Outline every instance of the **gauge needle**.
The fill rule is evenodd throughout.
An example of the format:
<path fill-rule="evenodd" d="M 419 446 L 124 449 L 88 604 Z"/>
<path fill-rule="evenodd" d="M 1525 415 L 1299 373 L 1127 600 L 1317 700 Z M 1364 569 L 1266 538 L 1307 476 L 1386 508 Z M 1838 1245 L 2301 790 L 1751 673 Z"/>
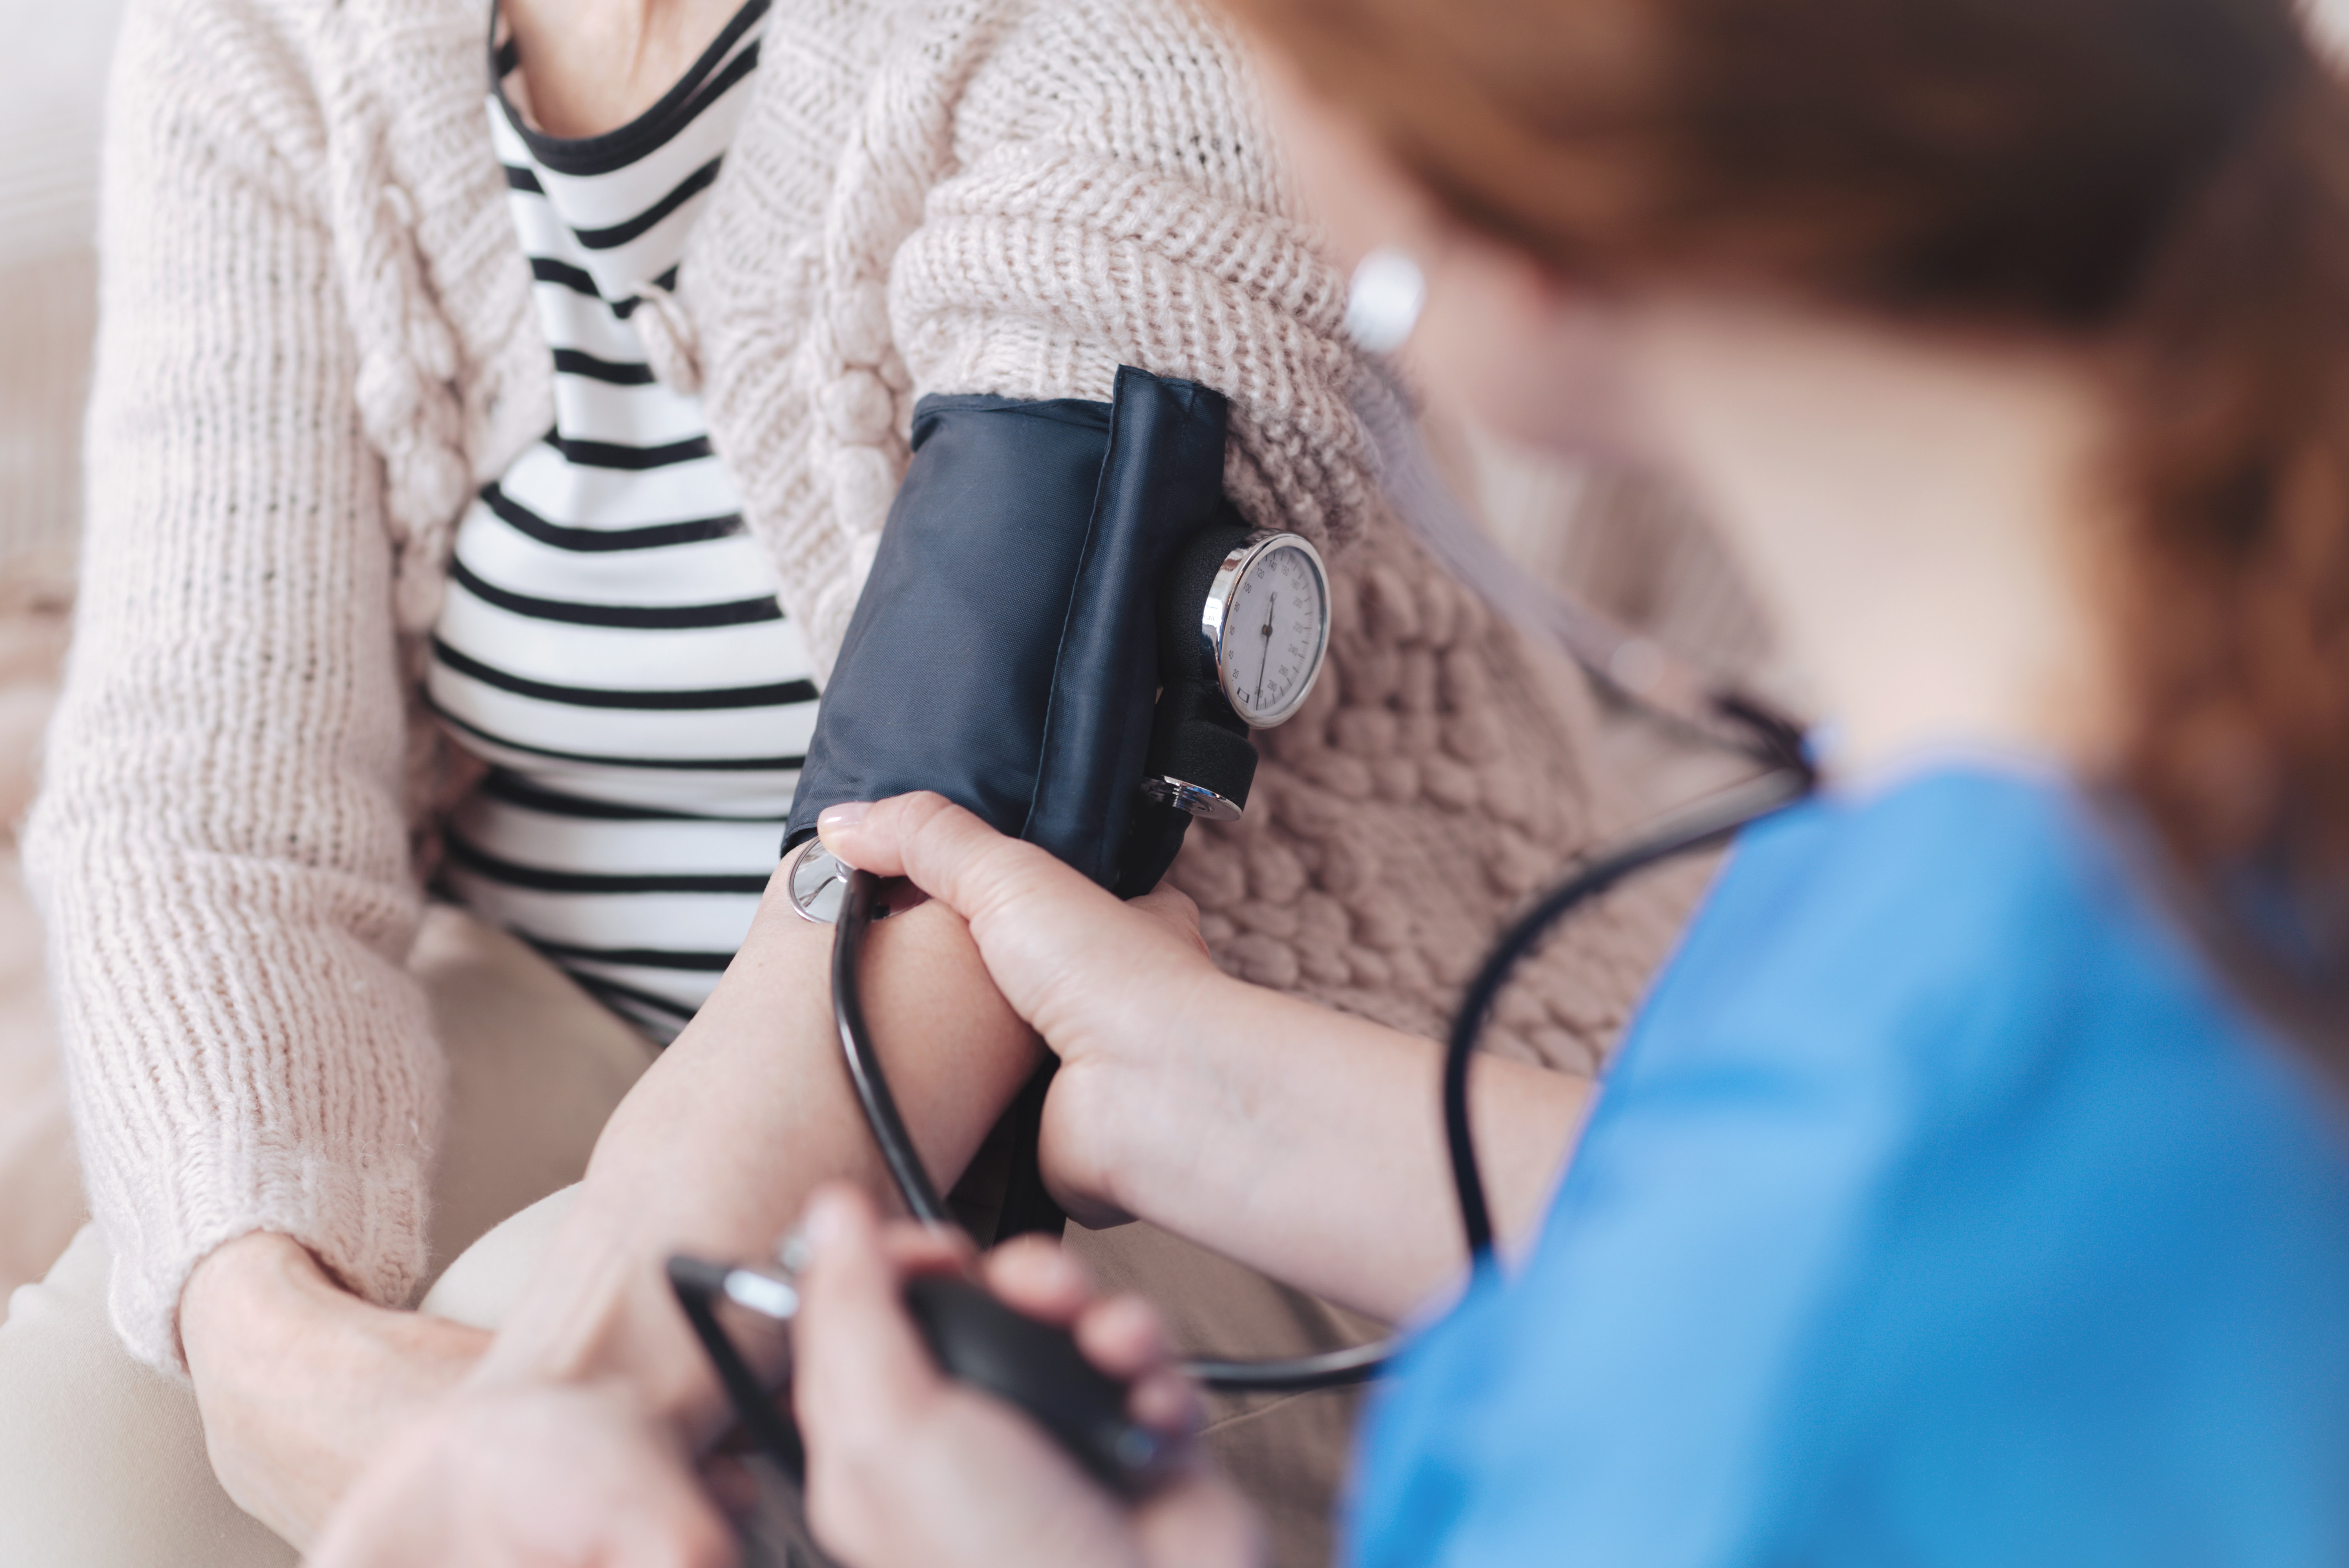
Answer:
<path fill-rule="evenodd" d="M 1260 707 L 1262 683 L 1268 663 L 1269 641 L 1273 632 L 1277 598 L 1277 593 L 1268 598 L 1267 618 L 1262 628 L 1264 649 L 1260 659 L 1258 676 L 1251 698 L 1251 704 Z"/>

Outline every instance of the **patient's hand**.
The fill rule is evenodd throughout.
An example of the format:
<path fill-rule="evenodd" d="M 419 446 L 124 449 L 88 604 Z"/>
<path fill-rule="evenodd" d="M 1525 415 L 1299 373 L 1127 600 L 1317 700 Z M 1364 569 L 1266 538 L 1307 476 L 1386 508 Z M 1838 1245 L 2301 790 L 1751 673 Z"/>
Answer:
<path fill-rule="evenodd" d="M 628 1383 L 606 1380 L 578 1384 L 532 1384 L 460 1390 L 389 1444 L 306 1560 L 312 1568 L 439 1568 L 479 1563 L 514 1568 L 715 1568 L 738 1561 L 733 1532 L 698 1484 L 672 1424 L 655 1418 Z"/>
<path fill-rule="evenodd" d="M 237 1504 L 298 1547 L 309 1542 L 344 1491 L 393 1433 L 422 1414 L 470 1368 L 488 1342 L 481 1331 L 414 1313 L 378 1309 L 340 1288 L 301 1244 L 284 1235 L 256 1233 L 222 1245 L 198 1266 L 182 1294 L 181 1336 L 201 1409 L 210 1459 L 223 1487 Z"/>
<path fill-rule="evenodd" d="M 828 986 L 833 930 L 803 921 L 789 904 L 787 873 L 779 868 L 748 937 L 714 993 L 612 1116 L 561 1226 L 462 1387 L 385 1446 L 385 1455 L 352 1491 L 351 1513 L 378 1522 L 413 1511 L 396 1532 L 336 1522 L 328 1560 L 341 1563 L 585 1563 L 648 1519 L 655 1536 L 684 1543 L 684 1556 L 624 1560 L 698 1563 L 702 1549 L 665 1485 L 607 1499 L 565 1480 L 563 1463 L 515 1473 L 605 1522 L 567 1550 L 477 1489 L 441 1487 L 434 1479 L 461 1476 L 549 1411 L 578 1413 L 581 1477 L 624 1453 L 670 1455 L 670 1472 L 686 1474 L 680 1457 L 718 1434 L 727 1419 L 721 1393 L 667 1286 L 662 1261 L 678 1251 L 726 1260 L 767 1254 L 821 1180 L 845 1177 L 879 1190 L 887 1180 L 840 1063 Z M 995 992 L 958 917 L 925 904 L 885 921 L 865 955 L 869 1010 L 904 1117 L 940 1187 L 949 1187 L 1036 1062 L 1035 1038 Z"/>

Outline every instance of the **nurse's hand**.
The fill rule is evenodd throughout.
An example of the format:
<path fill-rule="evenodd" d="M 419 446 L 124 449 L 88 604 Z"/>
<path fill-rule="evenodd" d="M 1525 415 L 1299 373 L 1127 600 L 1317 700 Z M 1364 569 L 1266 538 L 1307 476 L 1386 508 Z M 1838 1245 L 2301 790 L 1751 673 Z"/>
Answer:
<path fill-rule="evenodd" d="M 852 865 L 909 880 L 965 920 L 1000 995 L 1062 1058 L 1042 1112 L 1040 1162 L 1049 1189 L 1073 1218 L 1092 1227 L 1135 1216 L 1296 1287 L 1378 1318 L 1396 1322 L 1457 1284 L 1466 1259 L 1436 1100 L 1443 1049 L 1437 1043 L 1225 975 L 1209 960 L 1190 901 L 1168 887 L 1125 903 L 1035 845 L 1008 838 L 933 793 L 828 810 L 819 824 L 826 845 Z M 1531 1235 L 1586 1103 L 1586 1079 L 1488 1056 L 1470 1078 L 1471 1106 L 1486 1190 L 1505 1246 Z"/>
<path fill-rule="evenodd" d="M 1068 1061 L 1166 1036 L 1170 1009 L 1180 1010 L 1190 992 L 1219 975 L 1199 934 L 1196 908 L 1186 895 L 1164 883 L 1145 897 L 1125 903 L 1036 845 L 999 834 L 973 814 L 935 793 L 917 792 L 874 803 L 837 805 L 823 812 L 818 828 L 827 848 L 850 864 L 886 876 L 903 875 L 968 921 L 992 978 L 1009 1003 Z"/>
<path fill-rule="evenodd" d="M 1096 1228 L 1132 1217 L 1116 1187 L 1115 1153 L 1124 1140 L 1112 1133 L 1128 1108 L 1148 1106 L 1156 1118 L 1182 1120 L 1199 1097 L 1165 1092 L 1162 1071 L 1185 1058 L 1179 1044 L 1198 1032 L 1197 1011 L 1207 995 L 1242 988 L 1216 969 L 1199 934 L 1197 910 L 1188 897 L 1166 883 L 1144 897 L 1125 903 L 1036 845 L 1007 837 L 939 795 L 923 791 L 874 803 L 834 806 L 822 814 L 819 829 L 826 847 L 848 863 L 885 876 L 902 876 L 964 917 L 998 990 L 1062 1060 L 1046 1111 L 1044 1173 L 1055 1197 L 1079 1222 Z M 1162 1121 L 1158 1130 L 1180 1143 L 1191 1130 Z"/>
<path fill-rule="evenodd" d="M 818 1192 L 803 1228 L 812 1254 L 795 1325 L 795 1408 L 807 1445 L 809 1519 L 819 1542 L 849 1568 L 1055 1568 L 1238 1567 L 1264 1561 L 1258 1530 L 1237 1492 L 1192 1455 L 1142 1502 L 1123 1504 L 1084 1476 L 1049 1437 L 1007 1403 L 947 1378 L 937 1370 L 903 1307 L 900 1291 L 909 1270 L 956 1266 L 961 1254 L 912 1224 L 882 1225 L 863 1192 L 840 1184 Z M 1024 1313 L 1073 1327 L 1080 1349 L 1105 1373 L 1131 1383 L 1133 1418 L 1180 1439 L 1196 1425 L 1196 1397 L 1171 1364 L 1154 1317 L 1137 1299 L 1093 1299 L 1076 1264 L 1055 1246 L 1030 1238 L 1002 1247 L 986 1261 L 986 1284 Z"/>

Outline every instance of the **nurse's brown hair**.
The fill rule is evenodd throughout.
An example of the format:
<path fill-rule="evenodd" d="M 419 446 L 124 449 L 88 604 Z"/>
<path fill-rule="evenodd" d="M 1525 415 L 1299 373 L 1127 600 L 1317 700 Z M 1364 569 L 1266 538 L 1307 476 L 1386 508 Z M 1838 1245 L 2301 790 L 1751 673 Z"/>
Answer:
<path fill-rule="evenodd" d="M 2349 101 L 2285 0 L 1223 0 L 1326 100 L 1356 118 L 1453 214 L 1596 286 L 1676 276 L 1764 286 L 1898 318 L 2064 335 L 2109 366 L 2120 431 L 2112 470 L 2123 526 L 2108 579 L 2130 703 L 2121 786 L 2166 847 L 2205 931 L 2256 987 L 2337 1047 L 2349 989 Z"/>

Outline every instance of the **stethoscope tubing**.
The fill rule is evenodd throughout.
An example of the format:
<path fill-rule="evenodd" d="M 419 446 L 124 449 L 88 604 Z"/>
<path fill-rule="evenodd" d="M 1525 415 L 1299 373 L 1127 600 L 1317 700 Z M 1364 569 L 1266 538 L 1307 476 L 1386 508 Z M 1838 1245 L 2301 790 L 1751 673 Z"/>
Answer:
<path fill-rule="evenodd" d="M 1468 1070 L 1492 1007 L 1515 969 L 1560 921 L 1593 898 L 1653 865 L 1719 846 L 1744 827 L 1808 795 L 1816 780 L 1795 727 L 1759 705 L 1733 696 L 1718 699 L 1723 717 L 1747 729 L 1768 771 L 1671 816 L 1620 846 L 1582 861 L 1574 872 L 1520 914 L 1495 943 L 1459 1005 L 1447 1041 L 1443 1073 L 1443 1112 L 1453 1181 L 1472 1268 L 1481 1266 L 1494 1251 L 1494 1232 L 1469 1115 Z M 861 961 L 865 934 L 876 915 L 881 881 L 871 872 L 854 870 L 849 879 L 835 933 L 832 976 L 835 1019 L 851 1082 L 894 1181 L 912 1216 L 926 1224 L 955 1225 L 896 1108 L 866 1023 L 861 995 Z M 1294 1392 L 1342 1387 L 1377 1377 L 1401 1346 L 1392 1339 L 1307 1357 L 1262 1360 L 1202 1357 L 1185 1363 L 1187 1373 L 1206 1387 L 1226 1392 Z"/>
<path fill-rule="evenodd" d="M 928 1226 L 959 1228 L 931 1179 L 897 1108 L 873 1042 L 862 1003 L 861 971 L 864 937 L 877 916 L 881 880 L 869 872 L 851 869 L 835 927 L 831 975 L 835 1025 L 853 1088 L 895 1187 L 912 1217 Z"/>
<path fill-rule="evenodd" d="M 1806 768 L 1775 769 L 1698 803 L 1617 848 L 1590 860 L 1540 898 L 1496 940 L 1457 1007 L 1446 1046 L 1442 1085 L 1443 1112 L 1454 1190 L 1472 1269 L 1493 1253 L 1495 1232 L 1470 1119 L 1469 1072 L 1490 1011 L 1515 969 L 1567 914 L 1627 879 L 1661 863 L 1721 846 L 1746 827 L 1808 796 L 1814 775 Z"/>
<path fill-rule="evenodd" d="M 911 1216 L 924 1224 L 953 1228 L 957 1223 L 933 1182 L 896 1106 L 873 1040 L 862 1004 L 861 970 L 864 942 L 879 907 L 880 879 L 867 871 L 851 871 L 835 929 L 832 975 L 835 1022 L 851 1084 L 892 1178 Z M 1226 1391 L 1304 1391 L 1357 1383 L 1376 1376 L 1387 1358 L 1388 1346 L 1382 1343 L 1300 1357 L 1263 1362 L 1214 1358 L 1186 1361 L 1185 1370 L 1206 1387 Z"/>
<path fill-rule="evenodd" d="M 1733 693 L 1713 697 L 1715 711 L 1750 738 L 1744 749 L 1767 770 L 1653 824 L 1628 841 L 1578 862 L 1570 874 L 1528 906 L 1498 937 L 1463 995 L 1447 1038 L 1442 1075 L 1442 1107 L 1451 1172 L 1472 1271 L 1486 1267 L 1494 1253 L 1494 1230 L 1469 1113 L 1469 1069 L 1492 1008 L 1514 971 L 1562 920 L 1593 898 L 1657 864 L 1721 846 L 1745 827 L 1807 797 L 1817 780 L 1799 728 L 1764 705 Z M 887 1170 L 910 1214 L 926 1224 L 952 1228 L 957 1223 L 926 1171 L 889 1087 L 863 1006 L 861 971 L 865 935 L 879 914 L 880 879 L 866 871 L 851 872 L 836 924 L 831 975 L 835 1024 L 850 1082 Z M 804 1455 L 798 1435 L 722 1327 L 714 1311 L 730 1270 L 681 1257 L 669 1264 L 671 1284 L 749 1435 L 792 1476 L 801 1473 Z M 1402 1345 L 1401 1336 L 1308 1357 L 1257 1360 L 1214 1357 L 1190 1359 L 1184 1367 L 1200 1385 L 1222 1392 L 1283 1393 L 1337 1388 L 1374 1379 L 1386 1369 Z"/>

